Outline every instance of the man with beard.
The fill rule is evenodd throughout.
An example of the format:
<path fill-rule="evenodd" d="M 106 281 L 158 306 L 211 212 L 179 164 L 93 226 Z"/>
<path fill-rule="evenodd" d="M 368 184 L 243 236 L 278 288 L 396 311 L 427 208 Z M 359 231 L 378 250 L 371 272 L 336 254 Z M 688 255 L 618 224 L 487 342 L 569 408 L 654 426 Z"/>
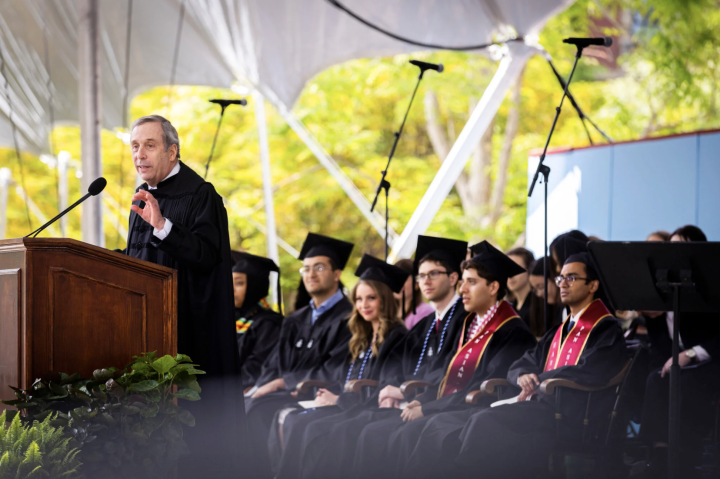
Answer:
<path fill-rule="evenodd" d="M 311 298 L 310 302 L 285 318 L 274 350 L 264 365 L 254 388 L 247 394 L 251 396 L 246 405 L 251 445 L 253 472 L 252 477 L 262 478 L 270 476 L 270 468 L 267 445 L 270 428 L 275 413 L 289 403 L 297 401 L 291 394 L 302 380 L 311 379 L 333 382 L 341 377 L 343 360 L 347 352 L 347 343 L 350 337 L 347 321 L 353 307 L 341 290 L 340 276 L 347 263 L 353 248 L 353 244 L 317 234 L 309 233 L 298 258 L 303 260 L 301 272 L 303 285 Z"/>
<path fill-rule="evenodd" d="M 461 446 L 453 465 L 451 456 L 446 458 L 453 477 L 476 477 L 481 466 L 485 478 L 533 477 L 544 472 L 555 441 L 557 424 L 554 397 L 542 394 L 537 388 L 541 382 L 550 379 L 567 379 L 588 387 L 599 387 L 606 384 L 621 371 L 628 358 L 625 341 L 617 320 L 595 296 L 600 287 L 598 276 L 588 252 L 568 256 L 559 276 L 555 280 L 561 291 L 561 302 L 570 308 L 570 315 L 564 323 L 549 330 L 534 349 L 527 352 L 511 366 L 507 378 L 510 383 L 519 385 L 522 390 L 516 402 L 482 410 L 471 417 L 460 434 Z M 584 417 L 588 413 L 587 427 L 590 435 L 611 410 L 616 390 L 609 388 L 592 393 L 592 402 L 587 409 L 587 392 L 572 390 L 563 391 L 561 432 L 566 439 L 580 441 Z"/>

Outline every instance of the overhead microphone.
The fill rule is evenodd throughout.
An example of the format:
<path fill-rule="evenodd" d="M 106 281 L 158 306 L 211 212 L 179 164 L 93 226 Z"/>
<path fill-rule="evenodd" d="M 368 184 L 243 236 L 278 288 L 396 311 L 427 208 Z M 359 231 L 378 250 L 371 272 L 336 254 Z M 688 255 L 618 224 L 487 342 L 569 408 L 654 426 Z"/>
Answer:
<path fill-rule="evenodd" d="M 563 40 L 563 43 L 575 45 L 579 48 L 584 48 L 588 46 L 594 45 L 595 46 L 610 47 L 613 42 L 611 37 L 605 36 L 606 37 L 584 38 L 577 38 L 573 37 L 569 38 Z"/>
<path fill-rule="evenodd" d="M 236 100 L 222 99 L 211 99 L 213 100 L 209 100 L 209 102 L 217 104 L 224 108 L 228 106 L 229 105 L 239 105 L 246 106 L 247 104 L 247 100 L 245 99 Z"/>
<path fill-rule="evenodd" d="M 421 73 L 423 73 L 427 70 L 433 70 L 439 73 L 443 72 L 444 68 L 442 64 L 436 64 L 415 60 L 410 60 L 409 63 L 418 67 L 421 69 Z"/>
<path fill-rule="evenodd" d="M 92 182 L 88 188 L 88 193 L 55 217 L 39 228 L 25 236 L 26 238 L 31 236 L 36 237 L 41 232 L 63 216 L 91 196 L 97 196 L 103 191 L 107 184 L 107 180 L 103 177 L 99 177 Z"/>

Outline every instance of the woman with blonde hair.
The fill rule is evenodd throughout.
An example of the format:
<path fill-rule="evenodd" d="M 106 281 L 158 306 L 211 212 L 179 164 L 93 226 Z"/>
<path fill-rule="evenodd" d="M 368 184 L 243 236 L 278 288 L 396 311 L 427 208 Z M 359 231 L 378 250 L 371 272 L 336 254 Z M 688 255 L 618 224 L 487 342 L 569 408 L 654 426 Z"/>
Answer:
<path fill-rule="evenodd" d="M 396 348 L 407 332 L 402 319 L 397 317 L 397 302 L 392 294 L 402 290 L 409 274 L 397 267 L 366 254 L 355 273 L 360 279 L 352 290 L 350 297 L 354 309 L 347 323 L 352 336 L 349 342 L 343 377 L 327 388 L 319 388 L 312 408 L 307 410 L 297 409 L 285 414 L 280 425 L 280 415 L 276 415 L 269 442 L 274 478 L 297 477 L 303 453 L 302 448 L 306 426 L 314 421 L 349 410 L 361 404 L 364 398 L 360 394 L 342 392 L 343 385 L 351 380 L 364 379 L 382 381 L 381 375 L 395 375 L 402 362 L 395 355 L 403 348 Z"/>

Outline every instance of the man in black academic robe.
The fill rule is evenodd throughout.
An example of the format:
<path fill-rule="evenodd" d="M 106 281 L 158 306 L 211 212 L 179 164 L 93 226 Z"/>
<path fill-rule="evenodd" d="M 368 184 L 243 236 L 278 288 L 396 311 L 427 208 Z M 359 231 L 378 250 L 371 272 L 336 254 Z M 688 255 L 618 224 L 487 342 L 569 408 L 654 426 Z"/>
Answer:
<path fill-rule="evenodd" d="M 183 404 L 196 416 L 196 426 L 186 432 L 186 440 L 193 454 L 182 458 L 181 472 L 191 475 L 195 469 L 218 476 L 235 472 L 239 463 L 237 451 L 243 447 L 241 441 L 245 431 L 242 391 L 239 375 L 238 352 L 234 333 L 231 261 L 227 215 L 222 200 L 213 187 L 180 161 L 178 134 L 174 127 L 163 117 L 152 115 L 135 120 L 131 133 L 131 146 L 134 165 L 143 181 L 132 199 L 126 255 L 178 270 L 177 310 L 178 352 L 189 356 L 207 374 L 199 378 L 202 400 L 198 403 Z"/>
<path fill-rule="evenodd" d="M 246 404 L 249 431 L 252 438 L 252 476 L 257 478 L 270 477 L 270 468 L 267 445 L 270 428 L 276 411 L 296 400 L 291 394 L 302 380 L 313 379 L 334 382 L 340 380 L 350 334 L 347 328 L 347 320 L 353 307 L 340 288 L 340 274 L 346 265 L 353 247 L 350 243 L 319 235 L 310 233 L 303 246 L 300 257 L 303 261 L 302 278 L 304 287 L 312 298 L 311 302 L 285 318 L 275 348 L 264 365 L 260 377 L 250 392 L 251 398 Z"/>
<path fill-rule="evenodd" d="M 406 423 L 395 430 L 388 439 L 387 467 L 382 477 L 401 477 L 409 461 L 411 471 L 407 475 L 413 477 L 429 469 L 436 469 L 438 454 L 450 434 L 457 438 L 466 420 L 480 408 L 490 406 L 491 398 L 484 398 L 476 405 L 468 405 L 464 399 L 470 391 L 478 389 L 484 380 L 505 377 L 511 365 L 528 350 L 533 348 L 537 342 L 522 318 L 503 298 L 507 292 L 507 279 L 525 271 L 511 259 L 488 243 L 484 241 L 470 249 L 476 254 L 462 264 L 463 281 L 459 289 L 466 310 L 470 313 L 465 320 L 463 336 L 458 344 L 459 349 L 448 368 L 437 396 L 410 403 L 401 416 Z M 440 430 L 425 436 L 420 446 L 416 447 L 419 437 L 431 419 L 434 423 L 430 428 Z M 453 411 L 453 415 L 449 416 L 441 413 Z"/>
<path fill-rule="evenodd" d="M 571 315 L 566 322 L 547 332 L 535 348 L 529 351 L 511 366 L 507 379 L 510 383 L 519 385 L 522 390 L 515 403 L 486 409 L 474 414 L 465 425 L 460 435 L 460 449 L 453 462 L 452 455 L 443 458 L 447 472 L 458 478 L 475 477 L 481 471 L 484 478 L 516 478 L 533 477 L 547 469 L 548 458 L 555 443 L 556 433 L 554 398 L 539 393 L 536 388 L 542 381 L 553 378 L 568 379 L 586 386 L 602 386 L 619 373 L 628 359 L 625 341 L 618 322 L 594 296 L 600 287 L 597 274 L 587 252 L 568 257 L 558 279 L 563 303 L 570 307 Z M 562 438 L 580 440 L 588 393 L 566 389 L 562 396 Z M 593 393 L 588 416 L 588 427 L 591 434 L 609 413 L 614 401 L 614 387 Z M 574 344 L 584 344 L 579 350 Z"/>

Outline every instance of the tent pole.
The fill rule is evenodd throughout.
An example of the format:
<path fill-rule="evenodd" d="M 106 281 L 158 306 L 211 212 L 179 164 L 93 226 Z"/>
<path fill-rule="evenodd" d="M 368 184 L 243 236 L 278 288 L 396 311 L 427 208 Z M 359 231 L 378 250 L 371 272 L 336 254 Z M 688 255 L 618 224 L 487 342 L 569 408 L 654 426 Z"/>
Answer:
<path fill-rule="evenodd" d="M 279 257 L 272 185 L 271 170 L 264 98 L 262 94 L 258 91 L 254 89 L 253 96 L 255 107 L 255 118 L 258 130 L 258 136 L 262 168 L 263 190 L 266 221 L 266 226 L 267 256 L 279 265 Z M 272 304 L 278 304 L 278 293 L 275 278 L 270 281 L 272 294 Z"/>
<path fill-rule="evenodd" d="M 393 246 L 389 261 L 393 262 L 401 258 L 409 258 L 415 249 L 417 237 L 426 231 L 463 170 L 471 154 L 495 116 L 504 99 L 507 92 L 517 79 L 528 59 L 538 51 L 534 48 L 523 44 L 514 44 L 511 51 L 513 56 L 507 55 L 503 57 L 494 76 L 472 114 L 429 187 L 402 233 Z"/>
<path fill-rule="evenodd" d="M 102 175 L 101 140 L 101 94 L 99 34 L 99 0 L 78 0 L 79 20 L 77 33 L 78 43 L 79 87 L 79 115 L 81 135 L 82 183 L 83 191 L 87 190 L 91 182 Z M 85 242 L 99 246 L 104 246 L 105 240 L 102 217 L 102 203 L 99 196 L 87 200 L 82 206 L 82 238 Z"/>
<path fill-rule="evenodd" d="M 272 97 L 268 97 L 285 121 L 308 147 L 321 164 L 331 175 L 380 236 L 385 239 L 385 225 L 383 215 L 370 211 L 370 203 L 365 196 L 352 181 L 300 120 L 279 101 L 272 101 Z M 388 233 L 390 246 L 393 246 L 398 234 L 390 227 Z"/>
<path fill-rule="evenodd" d="M 68 163 L 70 155 L 67 151 L 62 151 L 57 154 L 58 182 L 58 199 L 59 211 L 64 211 L 68 205 Z M 67 237 L 67 215 L 60 218 L 60 228 L 62 237 Z"/>
<path fill-rule="evenodd" d="M 12 182 L 11 171 L 9 168 L 0 168 L 0 239 L 5 239 L 6 235 L 8 198 L 8 192 Z"/>

